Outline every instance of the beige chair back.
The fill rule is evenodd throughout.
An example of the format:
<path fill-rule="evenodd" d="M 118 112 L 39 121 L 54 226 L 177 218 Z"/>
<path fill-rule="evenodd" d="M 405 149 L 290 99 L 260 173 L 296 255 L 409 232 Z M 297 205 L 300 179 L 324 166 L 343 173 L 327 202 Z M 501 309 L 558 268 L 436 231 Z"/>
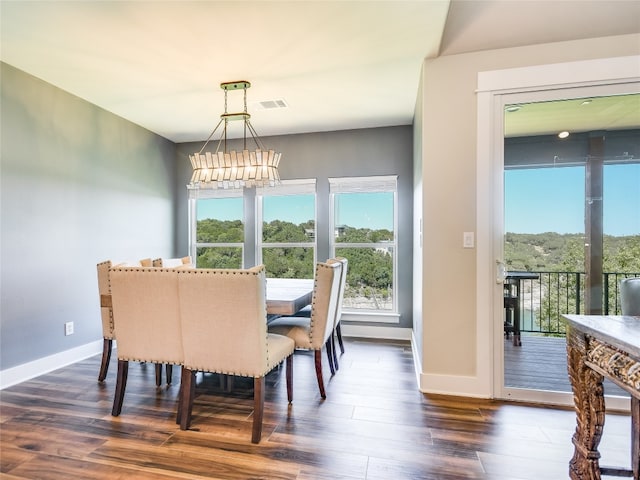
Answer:
<path fill-rule="evenodd" d="M 109 285 L 109 271 L 112 265 L 112 262 L 108 260 L 97 264 L 98 289 L 99 293 L 102 328 L 103 337 L 110 340 L 114 338 L 113 317 L 111 305 L 111 293 Z"/>
<path fill-rule="evenodd" d="M 182 335 L 185 353 L 184 366 L 189 369 L 199 371 L 206 371 L 250 377 L 259 377 L 264 375 L 283 359 L 283 355 L 278 356 L 275 362 L 270 359 L 267 347 L 268 339 L 266 323 L 266 282 L 264 266 L 260 266 L 249 269 L 203 269 L 178 271 L 178 281 L 182 322 Z"/>
<path fill-rule="evenodd" d="M 338 303 L 340 284 L 340 274 L 342 267 L 342 263 L 338 261 L 323 263 L 317 263 L 314 278 L 314 289 L 312 299 L 312 307 L 310 321 L 310 348 L 317 350 L 321 349 L 333 332 L 334 324 Z"/>
<path fill-rule="evenodd" d="M 112 268 L 110 272 L 110 284 L 113 308 L 114 330 L 118 344 L 117 352 L 119 360 L 175 364 L 182 364 L 183 356 L 178 295 L 177 270 L 138 267 L 125 267 L 123 268 Z"/>
<path fill-rule="evenodd" d="M 346 279 L 348 271 L 348 260 L 343 257 L 337 257 L 334 259 L 342 264 L 340 276 L 339 293 L 337 302 L 336 315 L 335 314 L 334 328 L 340 321 L 342 314 L 342 307 L 346 285 Z"/>
<path fill-rule="evenodd" d="M 97 264 L 98 287 L 101 311 L 102 330 L 104 339 L 114 339 L 113 314 L 111 304 L 111 292 L 109 284 L 109 271 L 114 266 L 144 266 L 148 267 L 152 266 L 152 259 L 143 259 L 138 262 L 126 262 L 114 263 L 110 260 L 104 261 Z"/>
<path fill-rule="evenodd" d="M 114 325 L 111 293 L 110 286 L 110 270 L 113 265 L 112 261 L 108 260 L 97 264 L 98 287 L 101 313 L 101 318 L 103 337 L 103 349 L 101 365 L 98 377 L 98 381 L 102 382 L 106 377 L 108 371 L 112 349 L 112 344 L 115 337 L 114 332 Z M 134 262 L 131 266 L 151 266 L 151 259 L 143 259 L 138 262 Z M 124 267 L 124 264 L 119 265 Z M 158 382 L 160 377 L 158 375 Z"/>

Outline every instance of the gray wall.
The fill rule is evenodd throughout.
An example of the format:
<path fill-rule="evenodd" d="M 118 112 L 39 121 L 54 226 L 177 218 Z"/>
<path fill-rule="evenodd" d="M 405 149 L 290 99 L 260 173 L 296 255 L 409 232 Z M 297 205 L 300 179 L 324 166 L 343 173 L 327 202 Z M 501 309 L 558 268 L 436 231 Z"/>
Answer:
<path fill-rule="evenodd" d="M 95 264 L 104 260 L 136 260 L 147 257 L 174 256 L 188 252 L 186 185 L 191 175 L 188 154 L 201 147 L 201 143 L 178 145 L 6 64 L 0 63 L 1 86 L 0 229 L 0 369 L 4 370 L 97 341 L 102 339 Z M 328 177 L 398 174 L 399 184 L 399 278 L 401 327 L 412 327 L 412 128 L 407 126 L 373 129 L 319 133 L 264 138 L 266 145 L 284 152 L 280 170 L 282 178 L 317 178 L 319 198 L 328 199 Z M 329 255 L 328 203 L 318 202 L 319 260 Z M 64 322 L 75 323 L 75 335 L 64 336 Z"/>
<path fill-rule="evenodd" d="M 260 138 L 267 147 L 283 153 L 279 170 L 282 179 L 317 178 L 317 240 L 318 244 L 317 258 L 321 261 L 329 257 L 329 192 L 328 178 L 339 177 L 381 175 L 398 175 L 398 230 L 398 269 L 399 309 L 401 316 L 399 327 L 412 328 L 412 292 L 413 191 L 413 133 L 411 125 L 380 128 L 303 134 Z M 178 230 L 181 234 L 177 240 L 178 253 L 188 253 L 187 225 L 187 193 L 186 186 L 191 176 L 191 168 L 188 155 L 200 150 L 203 142 L 178 144 L 177 161 L 177 212 Z M 242 148 L 239 142 L 231 142 L 229 149 Z"/>
<path fill-rule="evenodd" d="M 0 267 L 1 273 L 0 336 L 1 340 L 0 367 L 5 369 L 102 339 L 95 263 L 108 259 L 131 260 L 147 257 L 172 255 L 174 248 L 175 145 L 169 141 L 12 67 L 2 62 L 1 67 L 1 227 Z M 75 335 L 65 337 L 63 324 L 68 321 L 75 321 Z"/>

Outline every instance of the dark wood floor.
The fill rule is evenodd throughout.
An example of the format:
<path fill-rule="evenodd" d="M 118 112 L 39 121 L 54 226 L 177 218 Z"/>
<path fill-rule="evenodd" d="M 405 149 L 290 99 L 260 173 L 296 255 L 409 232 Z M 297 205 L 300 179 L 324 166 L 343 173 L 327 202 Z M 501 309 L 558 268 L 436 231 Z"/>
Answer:
<path fill-rule="evenodd" d="M 174 385 L 156 390 L 152 366 L 133 363 L 121 417 L 110 416 L 115 380 L 115 362 L 104 384 L 97 383 L 99 356 L 0 391 L 0 477 L 4 479 L 253 479 L 292 479 L 307 480 L 368 479 L 372 480 L 435 479 L 555 480 L 567 478 L 567 465 L 572 454 L 571 437 L 576 424 L 573 411 L 491 401 L 424 395 L 417 390 L 410 345 L 403 343 L 390 343 L 350 339 L 338 373 L 327 382 L 327 400 L 320 400 L 313 370 L 313 357 L 304 351 L 295 355 L 294 404 L 287 406 L 283 371 L 269 374 L 263 438 L 259 445 L 250 444 L 252 401 L 248 382 L 237 380 L 232 394 L 223 394 L 214 375 L 201 378 L 191 431 L 180 431 L 174 420 L 179 371 L 174 372 Z M 629 416 L 608 414 L 601 449 L 604 464 L 628 465 Z"/>

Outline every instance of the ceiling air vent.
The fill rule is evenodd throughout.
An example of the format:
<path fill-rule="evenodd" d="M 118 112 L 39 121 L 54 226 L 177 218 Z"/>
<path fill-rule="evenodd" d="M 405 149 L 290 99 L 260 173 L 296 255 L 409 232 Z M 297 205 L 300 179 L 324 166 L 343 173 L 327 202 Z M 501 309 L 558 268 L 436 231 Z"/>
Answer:
<path fill-rule="evenodd" d="M 277 99 L 273 100 L 260 101 L 256 104 L 258 108 L 264 110 L 271 109 L 275 109 L 288 108 L 288 106 L 284 99 Z"/>

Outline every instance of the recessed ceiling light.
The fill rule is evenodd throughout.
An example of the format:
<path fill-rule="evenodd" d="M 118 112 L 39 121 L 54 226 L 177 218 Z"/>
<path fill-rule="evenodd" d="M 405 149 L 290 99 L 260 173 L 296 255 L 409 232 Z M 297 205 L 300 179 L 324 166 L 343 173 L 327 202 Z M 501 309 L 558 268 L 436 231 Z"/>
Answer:
<path fill-rule="evenodd" d="M 522 108 L 521 107 L 520 105 L 511 105 L 505 108 L 506 111 L 511 113 L 514 112 L 518 111 Z"/>
<path fill-rule="evenodd" d="M 582 105 L 587 105 L 591 103 L 592 103 L 592 99 L 588 99 L 584 100 L 581 104 Z"/>
<path fill-rule="evenodd" d="M 566 138 L 570 135 L 568 131 L 563 131 L 558 134 L 558 137 L 562 139 Z"/>

